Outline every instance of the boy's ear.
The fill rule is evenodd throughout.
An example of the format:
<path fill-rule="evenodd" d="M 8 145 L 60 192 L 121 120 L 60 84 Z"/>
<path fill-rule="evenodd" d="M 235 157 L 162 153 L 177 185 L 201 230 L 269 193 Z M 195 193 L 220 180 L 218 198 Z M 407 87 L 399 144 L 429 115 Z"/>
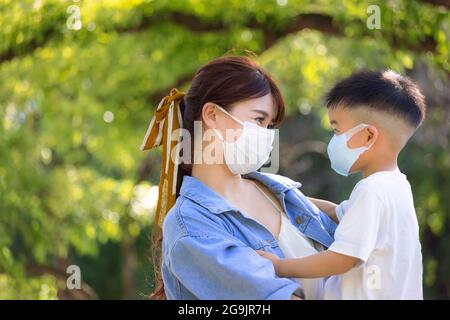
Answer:
<path fill-rule="evenodd" d="M 379 135 L 378 129 L 374 126 L 370 125 L 366 128 L 367 134 L 367 139 L 364 145 L 367 147 L 369 147 L 374 144 L 378 137 L 378 133 Z"/>

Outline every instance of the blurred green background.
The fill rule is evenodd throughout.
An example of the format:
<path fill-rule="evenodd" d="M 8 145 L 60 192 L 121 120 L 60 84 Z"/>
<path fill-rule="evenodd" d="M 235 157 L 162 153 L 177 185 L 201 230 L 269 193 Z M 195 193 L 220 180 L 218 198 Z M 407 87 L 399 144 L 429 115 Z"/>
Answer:
<path fill-rule="evenodd" d="M 46 299 L 145 298 L 153 287 L 149 237 L 157 193 L 160 151 L 142 153 L 139 148 L 155 107 L 161 98 L 173 87 L 186 90 L 195 70 L 209 60 L 227 53 L 254 52 L 259 63 L 270 72 L 279 84 L 286 99 L 289 114 L 281 130 L 281 173 L 302 182 L 305 194 L 338 202 L 346 198 L 359 177 L 343 178 L 332 172 L 326 154 L 326 145 L 330 136 L 322 96 L 334 82 L 361 68 L 389 68 L 406 74 L 418 83 L 427 97 L 428 109 L 427 119 L 400 156 L 400 167 L 411 181 L 420 226 L 424 260 L 424 286 L 426 299 L 450 299 L 450 167 L 449 136 L 450 127 L 449 52 L 450 22 L 448 1 L 405 1 L 208 0 L 99 0 L 95 1 L 19 0 L 0 0 L 0 299 Z M 80 290 L 66 290 L 66 267 L 73 264 L 81 266 L 82 286 Z M 368 5 L 378 5 L 381 11 L 381 29 L 367 28 Z"/>

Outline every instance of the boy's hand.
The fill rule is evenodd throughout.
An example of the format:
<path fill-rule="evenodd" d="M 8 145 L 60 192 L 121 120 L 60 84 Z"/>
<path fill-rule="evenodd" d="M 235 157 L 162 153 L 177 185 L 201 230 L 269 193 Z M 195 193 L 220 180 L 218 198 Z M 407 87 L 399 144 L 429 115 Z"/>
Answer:
<path fill-rule="evenodd" d="M 265 258 L 271 261 L 274 267 L 276 273 L 278 274 L 281 260 L 279 257 L 275 255 L 261 250 L 257 250 L 257 253 L 264 258 Z"/>

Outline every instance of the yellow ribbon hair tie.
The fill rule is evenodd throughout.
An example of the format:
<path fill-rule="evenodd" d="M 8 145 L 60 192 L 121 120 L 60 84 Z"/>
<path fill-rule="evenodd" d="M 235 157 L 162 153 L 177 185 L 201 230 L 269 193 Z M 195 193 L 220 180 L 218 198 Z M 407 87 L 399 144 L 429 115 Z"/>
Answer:
<path fill-rule="evenodd" d="M 173 87 L 168 96 L 164 97 L 159 104 L 152 118 L 141 146 L 141 150 L 151 149 L 162 145 L 162 159 L 158 201 L 155 216 L 155 222 L 161 227 L 167 213 L 174 204 L 176 200 L 176 191 L 179 157 L 179 152 L 177 149 L 175 153 L 171 152 L 179 145 L 179 141 L 181 137 L 180 130 L 176 131 L 182 127 L 182 114 L 180 108 L 180 103 L 186 94 Z M 175 155 L 175 159 L 170 159 L 173 154 Z"/>

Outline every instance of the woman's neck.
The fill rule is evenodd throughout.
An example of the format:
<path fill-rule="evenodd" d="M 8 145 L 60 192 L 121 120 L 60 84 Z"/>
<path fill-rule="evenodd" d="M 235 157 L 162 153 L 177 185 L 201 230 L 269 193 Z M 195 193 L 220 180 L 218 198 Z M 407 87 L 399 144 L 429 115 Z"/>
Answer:
<path fill-rule="evenodd" d="M 194 164 L 192 167 L 192 171 L 191 175 L 201 181 L 206 185 L 212 189 L 220 194 L 225 196 L 238 190 L 243 181 L 241 175 L 233 175 L 230 171 L 225 164 Z"/>

